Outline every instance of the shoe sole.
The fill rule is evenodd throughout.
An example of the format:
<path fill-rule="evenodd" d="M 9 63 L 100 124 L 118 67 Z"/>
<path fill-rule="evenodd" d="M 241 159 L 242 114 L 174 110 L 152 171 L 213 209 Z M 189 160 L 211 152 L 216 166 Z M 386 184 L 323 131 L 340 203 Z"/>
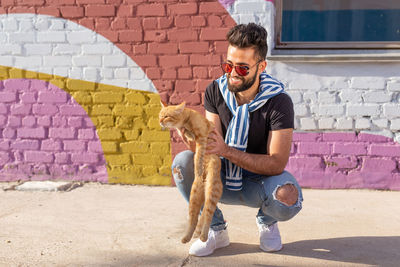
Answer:
<path fill-rule="evenodd" d="M 283 249 L 283 245 L 282 244 L 281 248 L 272 250 L 267 250 L 263 249 L 260 245 L 260 249 L 265 252 L 270 253 L 272 253 L 280 251 Z"/>
<path fill-rule="evenodd" d="M 215 250 L 226 247 L 230 245 L 230 242 L 228 242 L 228 244 L 220 246 L 220 247 L 214 249 L 211 253 L 205 254 L 201 254 L 195 255 L 197 254 L 191 254 L 189 251 L 189 255 L 199 257 L 203 257 L 211 255 L 215 252 Z"/>

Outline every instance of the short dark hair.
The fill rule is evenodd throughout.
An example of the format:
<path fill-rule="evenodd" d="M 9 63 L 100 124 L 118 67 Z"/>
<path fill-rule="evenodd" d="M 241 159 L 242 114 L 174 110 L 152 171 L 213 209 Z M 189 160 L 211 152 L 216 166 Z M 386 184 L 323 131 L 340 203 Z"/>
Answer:
<path fill-rule="evenodd" d="M 247 48 L 251 47 L 255 49 L 255 55 L 259 57 L 259 60 L 264 60 L 266 57 L 268 48 L 267 41 L 267 32 L 265 28 L 261 26 L 254 23 L 250 23 L 248 24 L 241 24 L 237 25 L 230 29 L 226 36 L 228 41 L 230 45 L 235 46 L 239 48 Z"/>

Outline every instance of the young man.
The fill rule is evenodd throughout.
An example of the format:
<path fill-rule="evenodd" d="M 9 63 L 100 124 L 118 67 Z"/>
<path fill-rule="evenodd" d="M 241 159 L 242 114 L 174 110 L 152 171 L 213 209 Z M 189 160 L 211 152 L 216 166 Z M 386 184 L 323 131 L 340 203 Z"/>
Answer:
<path fill-rule="evenodd" d="M 302 196 L 301 189 L 294 177 L 284 170 L 289 157 L 294 125 L 294 114 L 292 101 L 284 91 L 281 83 L 266 74 L 267 32 L 262 26 L 252 23 L 245 25 L 241 24 L 234 27 L 228 32 L 227 37 L 229 44 L 226 61 L 221 66 L 225 74 L 207 87 L 205 94 L 205 101 L 206 117 L 215 124 L 215 129 L 209 137 L 208 153 L 214 153 L 222 157 L 221 178 L 224 185 L 223 195 L 220 202 L 230 204 L 244 205 L 259 208 L 256 220 L 260 235 L 260 248 L 268 252 L 279 251 L 282 247 L 277 221 L 289 220 L 301 210 Z M 205 242 L 198 240 L 190 246 L 189 255 L 204 256 L 212 254 L 214 250 L 229 245 L 229 238 L 222 212 L 217 208 L 214 214 L 209 233 L 209 239 Z M 188 202 L 194 177 L 193 168 L 193 149 L 178 153 L 172 165 L 173 174 L 177 187 Z M 194 147 L 182 138 L 189 148 Z"/>

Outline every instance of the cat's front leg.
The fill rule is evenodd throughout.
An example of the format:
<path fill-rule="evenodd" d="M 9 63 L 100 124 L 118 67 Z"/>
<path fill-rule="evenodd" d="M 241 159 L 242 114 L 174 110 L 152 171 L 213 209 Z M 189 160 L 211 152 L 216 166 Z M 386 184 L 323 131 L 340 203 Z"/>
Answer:
<path fill-rule="evenodd" d="M 200 235 L 203 228 L 204 223 L 205 219 L 204 213 L 202 212 L 201 211 L 201 215 L 198 222 L 193 235 L 193 238 L 198 238 Z"/>
<path fill-rule="evenodd" d="M 204 242 L 208 240 L 208 234 L 213 215 L 216 209 L 217 204 L 221 197 L 223 191 L 223 187 L 220 176 L 220 170 L 221 166 L 219 157 L 215 155 L 210 155 L 210 159 L 207 165 L 207 171 L 205 186 L 205 201 L 203 209 L 201 218 L 202 222 L 202 227 L 200 236 L 200 240 Z"/>
<path fill-rule="evenodd" d="M 207 139 L 208 138 L 198 138 L 198 140 L 196 140 L 196 150 L 194 158 L 195 178 L 196 179 L 200 179 L 203 177 L 204 171 L 204 160 L 206 151 Z"/>

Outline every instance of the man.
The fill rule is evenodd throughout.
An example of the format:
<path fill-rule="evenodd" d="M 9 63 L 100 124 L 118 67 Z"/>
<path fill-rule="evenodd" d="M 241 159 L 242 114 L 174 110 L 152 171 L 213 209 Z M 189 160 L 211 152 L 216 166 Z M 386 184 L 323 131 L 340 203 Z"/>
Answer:
<path fill-rule="evenodd" d="M 215 124 L 215 130 L 209 135 L 208 153 L 214 153 L 222 157 L 221 178 L 224 185 L 224 190 L 220 202 L 230 204 L 244 205 L 259 208 L 256 220 L 260 235 L 260 248 L 267 252 L 279 251 L 282 247 L 277 221 L 289 220 L 301 210 L 302 196 L 301 189 L 294 177 L 284 170 L 289 157 L 294 125 L 294 114 L 292 101 L 284 91 L 281 83 L 266 74 L 267 33 L 264 28 L 253 23 L 236 25 L 226 34 L 229 45 L 227 53 L 227 60 L 221 66 L 225 75 L 214 81 L 207 88 L 205 94 L 205 101 L 206 117 Z M 190 248 L 189 255 L 204 256 L 212 254 L 214 250 L 229 245 L 229 239 L 225 221 L 221 211 L 217 208 L 214 214 L 207 241 L 196 240 Z M 194 177 L 193 168 L 193 145 L 182 139 L 192 150 L 183 151 L 176 156 L 172 165 L 173 174 L 177 187 L 188 202 Z"/>

